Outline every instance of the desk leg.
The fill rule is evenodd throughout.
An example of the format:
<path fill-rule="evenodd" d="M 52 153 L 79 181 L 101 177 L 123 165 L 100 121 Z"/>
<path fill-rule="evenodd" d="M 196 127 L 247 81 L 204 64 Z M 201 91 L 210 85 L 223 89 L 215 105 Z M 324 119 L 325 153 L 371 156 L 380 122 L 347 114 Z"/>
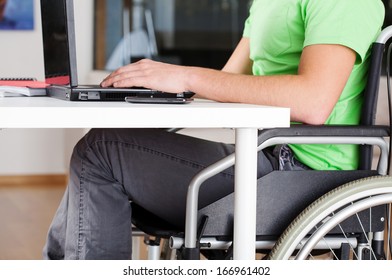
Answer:
<path fill-rule="evenodd" d="M 236 131 L 236 147 L 235 152 L 236 156 L 235 165 L 235 189 L 234 222 L 234 241 L 233 256 L 235 260 L 255 260 L 255 249 L 256 217 L 257 178 L 257 129 L 249 128 L 238 128 Z"/>

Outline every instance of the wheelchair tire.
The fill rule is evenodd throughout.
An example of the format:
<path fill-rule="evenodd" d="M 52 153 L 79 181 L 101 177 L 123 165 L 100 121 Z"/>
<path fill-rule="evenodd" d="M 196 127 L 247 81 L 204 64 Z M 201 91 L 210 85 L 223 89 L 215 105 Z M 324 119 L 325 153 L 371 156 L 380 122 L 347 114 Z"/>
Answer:
<path fill-rule="evenodd" d="M 349 244 L 350 250 L 349 258 L 356 259 L 390 259 L 390 218 L 392 198 L 392 177 L 388 176 L 375 176 L 354 181 L 341 186 L 324 195 L 306 208 L 289 226 L 283 233 L 278 240 L 269 255 L 269 259 L 283 260 L 286 259 L 307 259 L 312 256 L 312 250 L 319 247 L 321 242 L 327 245 L 336 260 L 335 250 L 339 250 L 342 244 Z M 333 228 L 339 227 L 341 222 L 354 215 L 354 219 L 359 219 L 358 211 L 372 211 L 372 208 L 381 205 L 386 205 L 385 216 L 380 218 L 383 223 L 387 222 L 387 226 L 389 233 L 385 236 L 384 232 L 370 233 L 363 228 L 364 232 L 360 235 L 362 239 L 358 240 L 358 236 L 351 233 L 342 233 L 344 242 L 338 246 L 334 245 L 329 245 L 331 236 L 327 235 Z M 379 245 L 376 252 L 373 248 L 373 244 L 381 244 L 381 250 Z M 369 227 L 371 228 L 372 222 L 370 217 Z M 351 241 L 354 237 L 355 243 Z"/>

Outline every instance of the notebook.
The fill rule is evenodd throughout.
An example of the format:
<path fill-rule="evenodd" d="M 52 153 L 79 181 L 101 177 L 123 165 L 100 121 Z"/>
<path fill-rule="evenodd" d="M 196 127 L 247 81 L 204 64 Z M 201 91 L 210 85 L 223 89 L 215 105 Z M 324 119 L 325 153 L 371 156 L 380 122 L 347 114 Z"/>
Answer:
<path fill-rule="evenodd" d="M 46 96 L 46 86 L 47 86 L 45 82 L 39 81 L 33 78 L 0 78 L 0 97 L 8 97 L 31 96 Z"/>
<path fill-rule="evenodd" d="M 145 101 L 159 98 L 167 100 L 171 98 L 184 100 L 184 104 L 188 102 L 194 94 L 191 92 L 183 92 L 175 94 L 144 88 L 104 88 L 98 85 L 79 85 L 77 77 L 76 44 L 74 22 L 74 9 L 73 0 L 41 0 L 42 33 L 43 37 L 44 55 L 45 81 L 49 85 L 47 88 L 47 95 L 53 97 L 71 101 L 124 101 L 126 97 L 131 97 L 134 99 L 139 97 Z"/>

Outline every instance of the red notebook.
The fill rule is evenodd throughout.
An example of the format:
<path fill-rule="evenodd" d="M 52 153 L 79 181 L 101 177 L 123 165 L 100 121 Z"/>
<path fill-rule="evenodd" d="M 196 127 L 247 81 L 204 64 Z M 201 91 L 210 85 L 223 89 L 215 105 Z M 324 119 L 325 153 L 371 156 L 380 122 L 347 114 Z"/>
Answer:
<path fill-rule="evenodd" d="M 9 96 L 41 96 L 46 95 L 46 87 L 49 85 L 44 82 L 35 80 L 31 78 L 0 78 L 0 93 L 2 97 Z"/>

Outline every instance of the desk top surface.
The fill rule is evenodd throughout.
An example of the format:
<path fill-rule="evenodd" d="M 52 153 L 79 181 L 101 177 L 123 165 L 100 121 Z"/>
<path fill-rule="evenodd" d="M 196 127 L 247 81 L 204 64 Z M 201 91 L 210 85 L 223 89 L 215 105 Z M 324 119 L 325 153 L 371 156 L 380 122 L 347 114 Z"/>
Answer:
<path fill-rule="evenodd" d="M 11 98 L 0 98 L 0 128 L 80 128 L 103 127 L 157 127 L 220 128 L 260 128 L 285 127 L 289 126 L 289 109 L 274 107 L 232 103 L 221 103 L 205 100 L 196 100 L 189 104 L 132 104 L 124 102 L 70 102 L 47 97 L 13 97 Z"/>

